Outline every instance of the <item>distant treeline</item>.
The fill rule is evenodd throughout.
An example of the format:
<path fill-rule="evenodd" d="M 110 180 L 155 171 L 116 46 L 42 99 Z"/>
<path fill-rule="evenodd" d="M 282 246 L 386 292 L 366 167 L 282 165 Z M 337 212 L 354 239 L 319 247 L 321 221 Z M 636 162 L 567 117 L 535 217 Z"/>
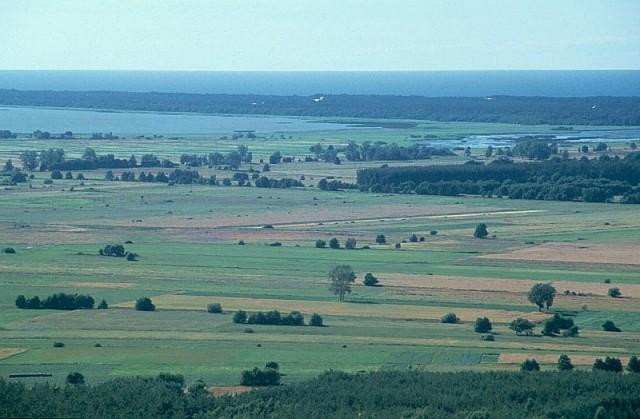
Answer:
<path fill-rule="evenodd" d="M 41 309 L 64 310 L 89 309 L 93 309 L 95 301 L 91 296 L 87 295 L 57 293 L 50 296 L 43 300 L 36 296 L 28 298 L 23 295 L 18 296 L 16 299 L 15 304 L 17 308 L 26 309 Z"/>
<path fill-rule="evenodd" d="M 153 154 L 143 154 L 139 163 L 134 154 L 128 159 L 117 159 L 113 154 L 97 155 L 94 149 L 90 148 L 86 148 L 81 158 L 66 159 L 65 152 L 62 148 L 48 148 L 50 149 L 39 151 L 24 151 L 19 155 L 24 167 L 28 170 L 32 170 L 39 169 L 40 171 L 59 170 L 59 171 L 105 169 L 144 167 L 157 167 L 172 168 L 178 165 L 166 159 L 161 160 Z"/>
<path fill-rule="evenodd" d="M 184 377 L 164 373 L 156 378 L 117 378 L 100 384 L 71 385 L 61 388 L 46 384 L 29 385 L 0 379 L 0 417 L 80 417 L 103 418 L 123 417 L 152 418 L 164 417 L 242 418 L 395 418 L 399 417 L 450 418 L 640 418 L 640 377 L 636 374 L 622 374 L 610 372 L 468 372 L 442 373 L 403 371 L 384 371 L 362 374 L 328 372 L 312 380 L 250 392 L 231 397 L 212 397 L 200 381 L 184 389 Z"/>
<path fill-rule="evenodd" d="M 357 174 L 357 183 L 360 191 L 410 193 L 454 196 L 460 194 L 468 194 L 488 196 L 501 196 L 517 199 L 569 200 L 582 200 L 590 202 L 604 202 L 616 195 L 623 195 L 622 203 L 640 203 L 640 152 L 635 152 L 628 155 L 623 159 L 604 156 L 597 160 L 579 159 L 554 159 L 540 162 L 514 163 L 508 160 L 500 159 L 488 164 L 472 162 L 461 165 L 446 165 L 372 168 L 359 170 Z"/>
<path fill-rule="evenodd" d="M 434 97 L 378 95 L 323 95 L 320 101 L 318 96 L 235 95 L 144 92 L 81 91 L 27 91 L 0 89 L 0 105 L 65 107 L 149 111 L 289 115 L 371 118 L 396 118 L 447 121 L 499 122 L 524 124 L 583 125 L 640 125 L 640 97 L 531 97 L 525 96 L 461 97 Z"/>
<path fill-rule="evenodd" d="M 360 144 L 351 141 L 346 147 L 337 147 L 330 144 L 326 149 L 319 143 L 310 147 L 310 151 L 315 154 L 317 159 L 321 159 L 327 162 L 335 162 L 339 163 L 338 152 L 343 152 L 347 160 L 352 161 L 372 161 L 379 160 L 400 161 L 424 159 L 429 159 L 433 156 L 451 156 L 455 155 L 449 148 L 439 148 L 417 144 L 406 147 L 397 145 L 396 143 L 388 143 L 380 141 L 374 142 L 367 141 Z"/>

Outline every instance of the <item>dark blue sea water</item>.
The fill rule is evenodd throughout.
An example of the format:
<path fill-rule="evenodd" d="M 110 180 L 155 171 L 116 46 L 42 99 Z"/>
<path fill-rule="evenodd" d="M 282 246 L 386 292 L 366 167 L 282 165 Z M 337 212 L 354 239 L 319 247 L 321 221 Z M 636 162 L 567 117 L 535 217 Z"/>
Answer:
<path fill-rule="evenodd" d="M 164 72 L 142 71 L 0 71 L 0 88 L 9 88 L 25 90 L 93 90 L 249 94 L 296 95 L 331 94 L 382 94 L 436 96 L 472 96 L 507 95 L 540 96 L 640 96 L 640 70 L 622 71 L 448 71 L 426 72 Z"/>

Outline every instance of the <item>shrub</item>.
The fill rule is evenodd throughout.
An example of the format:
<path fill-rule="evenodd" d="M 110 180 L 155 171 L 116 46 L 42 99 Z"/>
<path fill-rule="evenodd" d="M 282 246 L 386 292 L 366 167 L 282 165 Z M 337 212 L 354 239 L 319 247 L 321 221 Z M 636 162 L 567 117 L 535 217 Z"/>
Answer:
<path fill-rule="evenodd" d="M 606 357 L 604 361 L 600 358 L 596 359 L 593 366 L 593 370 L 598 370 L 612 372 L 622 372 L 623 368 L 620 359 L 614 358 Z"/>
<path fill-rule="evenodd" d="M 316 248 L 325 248 L 326 246 L 326 242 L 324 240 L 318 239 L 320 240 L 316 240 L 315 245 Z"/>
<path fill-rule="evenodd" d="M 142 298 L 138 298 L 135 304 L 135 310 L 140 311 L 155 311 L 156 308 L 152 301 L 149 297 L 140 297 Z"/>
<path fill-rule="evenodd" d="M 8 254 L 16 254 L 16 252 L 14 248 L 10 247 L 7 247 L 3 249 L 3 253 Z"/>
<path fill-rule="evenodd" d="M 485 318 L 477 318 L 474 327 L 475 332 L 480 333 L 487 333 L 491 331 L 492 329 L 492 325 L 490 321 L 487 317 L 483 317 Z"/>
<path fill-rule="evenodd" d="M 69 374 L 68 374 L 66 378 L 66 383 L 72 385 L 81 385 L 85 383 L 85 381 L 84 377 L 81 373 L 77 372 L 73 372 Z"/>
<path fill-rule="evenodd" d="M 105 299 L 102 299 L 100 303 L 98 304 L 97 309 L 108 309 L 108 304 Z"/>
<path fill-rule="evenodd" d="M 272 369 L 277 370 L 279 369 L 279 364 L 277 362 L 271 361 L 266 363 L 265 368 L 268 368 Z"/>
<path fill-rule="evenodd" d="M 340 246 L 339 242 L 337 238 L 332 238 L 329 242 L 329 247 L 332 249 L 339 249 L 340 247 Z"/>
<path fill-rule="evenodd" d="M 51 179 L 58 180 L 63 178 L 63 177 L 62 173 L 59 170 L 55 170 L 51 172 Z"/>
<path fill-rule="evenodd" d="M 126 256 L 126 260 L 129 261 L 137 261 L 137 259 L 139 255 L 136 253 L 132 252 L 128 252 Z"/>
<path fill-rule="evenodd" d="M 436 230 L 430 230 L 430 235 L 434 236 L 438 234 L 438 231 Z"/>
<path fill-rule="evenodd" d="M 401 243 L 396 243 L 394 247 L 397 249 L 400 249 L 401 247 Z"/>
<path fill-rule="evenodd" d="M 576 325 L 574 325 L 572 326 L 563 332 L 563 336 L 566 337 L 575 337 L 579 335 L 579 327 Z"/>
<path fill-rule="evenodd" d="M 217 313 L 215 314 L 221 313 L 223 312 L 222 307 L 220 303 L 212 303 L 207 305 L 207 312 L 212 313 Z"/>
<path fill-rule="evenodd" d="M 62 342 L 54 342 L 53 345 L 54 348 L 61 348 L 65 347 L 65 344 Z"/>
<path fill-rule="evenodd" d="M 620 297 L 622 294 L 619 288 L 615 287 L 608 289 L 608 296 L 615 298 Z"/>
<path fill-rule="evenodd" d="M 448 323 L 452 324 L 459 323 L 460 320 L 459 319 L 456 315 L 455 313 L 448 313 L 443 316 L 442 315 L 441 322 L 444 323 Z"/>
<path fill-rule="evenodd" d="M 123 245 L 118 244 L 116 245 L 107 245 L 103 248 L 99 250 L 99 254 L 102 256 L 123 257 L 127 254 Z"/>
<path fill-rule="evenodd" d="M 312 326 L 318 327 L 322 327 L 323 325 L 323 319 L 319 314 L 315 313 L 313 313 L 310 319 L 309 325 Z"/>
<path fill-rule="evenodd" d="M 489 334 L 490 335 L 483 335 L 481 336 L 481 340 L 488 341 L 495 341 L 495 337 L 493 335 Z"/>
<path fill-rule="evenodd" d="M 274 247 L 281 247 L 282 245 L 282 243 L 277 241 L 275 242 L 269 243 L 269 246 Z"/>
<path fill-rule="evenodd" d="M 356 239 L 352 238 L 348 238 L 345 242 L 345 248 L 348 249 L 355 249 L 357 244 Z"/>
<path fill-rule="evenodd" d="M 482 223 L 481 223 L 477 225 L 473 235 L 474 235 L 475 238 L 485 238 L 489 235 L 486 224 Z"/>
<path fill-rule="evenodd" d="M 412 242 L 418 242 L 418 238 L 416 234 L 413 234 L 409 237 L 409 241 Z"/>
<path fill-rule="evenodd" d="M 239 240 L 238 245 L 245 245 L 245 241 L 243 240 Z"/>
<path fill-rule="evenodd" d="M 604 331 L 613 332 L 621 332 L 621 330 L 617 327 L 615 325 L 613 321 L 609 320 L 608 320 L 604 323 L 602 324 L 602 328 Z"/>
<path fill-rule="evenodd" d="M 378 286 L 379 281 L 378 280 L 372 273 L 369 273 L 365 274 L 363 282 L 365 286 Z"/>
<path fill-rule="evenodd" d="M 539 371 L 540 367 L 538 363 L 535 359 L 526 359 L 521 365 L 521 371 Z"/>
<path fill-rule="evenodd" d="M 234 315 L 233 318 L 233 322 L 236 323 L 243 324 L 247 322 L 247 314 L 246 312 L 242 310 L 238 310 Z"/>
<path fill-rule="evenodd" d="M 378 234 L 376 237 L 375 242 L 378 244 L 384 244 L 386 243 L 386 239 L 385 235 L 381 234 Z"/>

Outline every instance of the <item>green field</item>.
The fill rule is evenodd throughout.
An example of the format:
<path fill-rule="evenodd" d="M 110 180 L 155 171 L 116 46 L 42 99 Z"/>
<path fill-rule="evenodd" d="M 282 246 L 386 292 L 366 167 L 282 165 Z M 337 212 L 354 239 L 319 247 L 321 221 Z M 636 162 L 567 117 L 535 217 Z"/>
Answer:
<path fill-rule="evenodd" d="M 312 186 L 325 175 L 353 179 L 356 169 L 381 162 L 347 163 L 339 166 L 323 163 L 295 163 L 274 166 L 270 176 L 306 177 L 306 187 L 286 190 L 249 187 L 178 186 L 103 181 L 104 171 L 86 172 L 87 181 L 61 180 L 48 187 L 42 183 L 49 173 L 36 173 L 32 184 L 7 187 L 0 191 L 0 248 L 12 246 L 17 254 L 0 254 L 0 376 L 29 372 L 50 373 L 59 384 L 70 371 L 80 371 L 90 383 L 126 375 L 150 375 L 165 371 L 183 374 L 190 381 L 201 379 L 211 385 L 238 385 L 241 371 L 274 360 L 280 364 L 284 383 L 311 377 L 329 369 L 351 371 L 410 368 L 440 371 L 518 369 L 520 361 L 509 361 L 509 354 L 629 357 L 640 353 L 640 220 L 637 206 L 631 205 L 361 193 L 357 191 L 324 192 Z M 0 157 L 15 157 L 20 150 L 60 146 L 73 155 L 92 145 L 98 153 L 113 152 L 120 156 L 150 151 L 162 157 L 231 149 L 237 142 L 186 137 L 178 141 L 31 141 L 1 140 Z M 508 327 L 510 320 L 524 316 L 541 322 L 546 316 L 526 300 L 529 285 L 541 281 L 562 284 L 552 310 L 571 315 L 582 331 L 578 338 L 516 336 Z M 107 299 L 109 310 L 76 311 L 20 310 L 13 305 L 17 294 L 45 297 L 56 292 L 88 293 L 97 300 Z M 244 308 L 248 311 L 278 309 L 322 314 L 326 328 L 233 324 L 233 311 Z M 265 156 L 276 150 L 303 154 L 315 141 L 382 139 L 363 133 L 306 133 L 283 139 L 259 138 L 245 144 L 258 155 Z M 358 278 L 346 302 L 338 303 L 328 288 L 327 272 L 336 264 L 351 264 Z M 450 138 L 471 133 L 523 132 L 528 127 L 437 123 Z M 99 247 L 127 241 L 126 248 L 141 255 L 137 263 L 98 255 Z M 494 322 L 495 342 L 484 341 L 473 330 L 473 319 L 485 315 Z M 316 249 L 315 240 L 356 238 L 358 250 Z M 384 139 L 407 143 L 411 134 L 430 134 L 427 124 L 423 129 L 387 131 Z M 143 295 L 155 299 L 157 312 L 135 312 L 133 302 Z M 484 240 L 471 237 L 476 224 L 486 222 L 491 236 Z M 382 287 L 364 287 L 361 280 L 368 271 L 379 277 Z M 612 319 L 624 332 L 614 334 L 601 331 L 602 322 Z M 440 323 L 440 317 L 453 311 L 464 321 L 456 325 Z M 535 248 L 538 258 L 508 258 L 503 256 Z M 221 301 L 225 314 L 208 314 L 205 305 Z M 624 298 L 606 297 L 608 287 L 621 289 Z M 1 358 L 5 348 L 18 348 L 23 352 Z M 385 234 L 388 245 L 375 245 L 376 234 Z M 424 242 L 406 243 L 411 234 L 425 237 Z M 621 262 L 619 255 L 635 251 L 637 255 Z M 65 348 L 53 348 L 53 342 L 64 342 Z M 438 165 L 445 159 L 420 162 Z M 579 295 L 561 295 L 566 288 Z M 220 178 L 231 174 L 212 170 Z M 589 362 L 577 366 L 590 370 Z"/>

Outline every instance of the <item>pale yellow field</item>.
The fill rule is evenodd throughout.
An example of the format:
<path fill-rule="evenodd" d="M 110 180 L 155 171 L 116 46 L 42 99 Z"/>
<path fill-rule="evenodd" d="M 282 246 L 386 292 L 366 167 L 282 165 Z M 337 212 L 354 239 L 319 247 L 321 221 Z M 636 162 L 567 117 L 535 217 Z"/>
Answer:
<path fill-rule="evenodd" d="M 520 364 L 527 359 L 534 359 L 539 363 L 548 364 L 557 363 L 560 354 L 530 353 L 501 353 L 498 359 L 498 363 L 505 364 Z M 578 355 L 568 354 L 573 365 L 593 365 L 596 358 L 604 359 L 604 356 L 584 355 Z M 627 364 L 629 357 L 623 357 L 618 357 L 623 364 Z"/>
<path fill-rule="evenodd" d="M 480 316 L 485 316 L 498 323 L 507 323 L 519 317 L 527 318 L 533 321 L 540 321 L 550 316 L 545 313 L 512 311 L 489 309 L 480 310 L 467 308 L 456 308 L 456 309 L 427 306 L 380 304 L 362 304 L 331 302 L 272 299 L 254 299 L 230 297 L 222 297 L 175 295 L 163 295 L 152 298 L 154 303 L 158 309 L 204 310 L 209 303 L 216 302 L 221 303 L 224 309 L 234 311 L 238 310 L 259 311 L 278 310 L 282 312 L 287 312 L 296 310 L 306 314 L 317 313 L 324 315 L 329 315 L 363 317 L 376 317 L 394 319 L 438 320 L 444 315 L 452 311 L 463 321 L 473 321 Z M 134 301 L 114 305 L 118 307 L 133 307 Z"/>

